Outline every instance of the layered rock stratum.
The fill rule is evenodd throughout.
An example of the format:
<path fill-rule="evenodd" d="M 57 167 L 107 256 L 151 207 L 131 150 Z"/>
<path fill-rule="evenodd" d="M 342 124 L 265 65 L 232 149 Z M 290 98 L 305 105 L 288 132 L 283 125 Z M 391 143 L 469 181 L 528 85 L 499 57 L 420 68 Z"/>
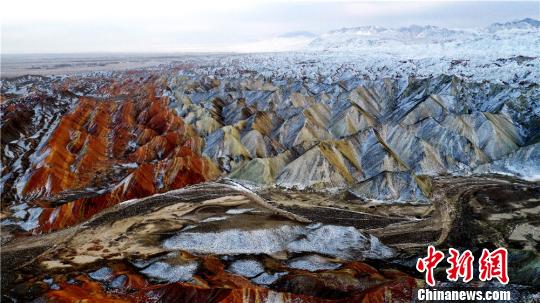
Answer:
<path fill-rule="evenodd" d="M 3 300 L 67 302 L 86 300 L 93 302 L 410 302 L 424 281 L 413 266 L 426 247 L 470 249 L 477 255 L 484 248 L 507 247 L 510 254 L 510 289 L 518 299 L 533 302 L 538 296 L 540 269 L 538 226 L 540 194 L 540 105 L 539 58 L 518 52 L 506 57 L 453 59 L 447 57 L 406 59 L 382 54 L 381 61 L 365 59 L 374 54 L 327 49 L 323 52 L 235 55 L 187 56 L 161 67 L 119 72 L 99 72 L 58 76 L 24 76 L 2 80 L 1 98 L 2 292 Z M 445 31 L 435 28 L 408 28 L 411 36 L 428 30 L 434 41 L 448 36 L 454 42 L 472 34 Z M 494 36 L 519 29 L 521 39 L 535 29 L 535 22 L 522 28 L 519 22 L 495 25 L 488 32 Z M 373 27 L 384 42 L 395 33 Z M 334 35 L 349 35 L 353 30 L 342 30 Z M 475 287 L 493 285 L 475 280 Z M 439 271 L 436 278 L 444 280 L 444 270 Z"/>

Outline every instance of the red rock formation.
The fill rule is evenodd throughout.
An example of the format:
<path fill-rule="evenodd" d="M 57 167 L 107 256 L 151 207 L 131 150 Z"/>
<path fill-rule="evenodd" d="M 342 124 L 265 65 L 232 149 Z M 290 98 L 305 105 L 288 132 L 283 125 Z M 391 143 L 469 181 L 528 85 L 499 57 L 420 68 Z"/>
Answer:
<path fill-rule="evenodd" d="M 123 295 L 105 292 L 103 286 L 98 282 L 92 281 L 88 278 L 82 275 L 77 277 L 77 280 L 81 282 L 77 284 L 71 284 L 64 282 L 60 283 L 61 290 L 54 290 L 47 293 L 46 297 L 51 302 L 66 303 L 77 302 L 100 303 L 98 302 L 111 303 L 115 303 L 136 302 L 135 298 L 127 297 Z"/>
<path fill-rule="evenodd" d="M 205 302 L 226 303 L 259 303 L 268 302 L 270 298 L 282 299 L 276 302 L 292 303 L 309 303 L 338 302 L 334 300 L 328 300 L 312 297 L 294 294 L 273 292 L 267 289 L 247 288 L 238 288 L 234 289 L 228 288 L 206 288 L 183 283 L 173 283 L 175 284 L 160 285 L 143 290 L 141 295 L 136 300 L 140 302 L 187 303 Z"/>
<path fill-rule="evenodd" d="M 39 222 L 38 231 L 46 232 L 63 228 L 85 220 L 101 210 L 128 199 L 139 198 L 201 182 L 217 177 L 219 172 L 212 162 L 200 155 L 202 140 L 191 127 L 186 127 L 181 118 L 168 109 L 168 99 L 155 97 L 155 85 L 151 82 L 139 87 L 137 83 L 133 82 L 121 85 L 111 84 L 108 93 L 112 98 L 105 100 L 87 97 L 81 97 L 75 108 L 70 112 L 63 116 L 40 153 L 39 161 L 33 164 L 32 171 L 22 193 L 28 198 L 33 198 L 36 204 L 44 206 Z M 58 206 L 60 197 L 64 200 L 64 204 Z M 127 96 L 119 94 L 131 91 Z"/>
<path fill-rule="evenodd" d="M 131 269 L 122 263 L 112 264 L 112 274 L 108 282 L 110 282 L 114 277 L 124 276 L 125 279 L 121 286 L 113 291 L 106 291 L 104 286 L 100 283 L 92 280 L 83 274 L 76 276 L 77 283 L 68 283 L 64 277 L 59 277 L 58 285 L 60 289 L 47 292 L 46 296 L 49 301 L 58 302 L 77 302 L 81 301 L 88 302 L 106 302 L 110 303 L 129 302 L 136 302 L 134 296 L 128 296 L 128 294 L 135 293 L 141 289 L 144 289 L 150 286 L 143 276 L 133 272 Z"/>
<path fill-rule="evenodd" d="M 243 277 L 226 272 L 220 260 L 214 257 L 203 257 L 200 271 L 198 276 L 194 276 L 194 283 L 186 283 L 182 282 L 165 284 L 151 285 L 141 276 L 131 271 L 128 267 L 118 264 L 112 266 L 113 272 L 109 280 L 122 275 L 127 276 L 126 281 L 121 288 L 107 291 L 100 283 L 92 281 L 83 274 L 76 277 L 81 283 L 71 283 L 63 282 L 59 283 L 60 289 L 48 291 L 44 296 L 54 302 L 70 302 L 87 299 L 91 302 L 185 302 L 193 303 L 202 302 L 252 303 L 265 302 L 269 299 L 280 299 L 280 302 L 301 303 L 314 302 L 318 303 L 373 302 L 411 302 L 415 296 L 414 289 L 421 286 L 421 282 L 401 272 L 394 270 L 388 270 L 378 271 L 365 263 L 357 262 L 350 263 L 337 270 L 320 271 L 311 273 L 305 271 L 290 269 L 292 273 L 281 278 L 280 283 L 286 283 L 303 275 L 312 278 L 298 280 L 295 288 L 290 292 L 270 289 L 255 285 Z M 309 289 L 314 289 L 315 286 L 322 295 L 309 295 Z M 340 296 L 335 298 L 330 298 L 336 294 Z"/>

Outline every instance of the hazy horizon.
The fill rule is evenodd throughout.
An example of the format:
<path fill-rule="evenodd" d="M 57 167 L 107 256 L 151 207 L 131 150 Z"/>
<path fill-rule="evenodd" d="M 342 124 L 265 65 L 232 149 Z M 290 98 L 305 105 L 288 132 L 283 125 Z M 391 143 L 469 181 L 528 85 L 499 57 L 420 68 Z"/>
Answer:
<path fill-rule="evenodd" d="M 302 32 L 321 34 L 334 29 L 367 25 L 390 27 L 399 27 L 413 25 L 433 25 L 451 28 L 479 28 L 497 22 L 505 22 L 529 17 L 539 19 L 539 1 L 512 2 L 490 1 L 459 1 L 455 2 L 433 1 L 301 1 L 261 0 L 257 1 L 239 0 L 224 2 L 204 0 L 193 3 L 181 3 L 159 0 L 149 3 L 138 0 L 126 3 L 97 0 L 89 7 L 63 0 L 44 2 L 32 1 L 5 3 L 2 12 L 2 44 L 1 51 L 3 55 L 90 54 L 162 54 L 260 52 L 293 49 L 307 38 L 290 39 L 282 37 L 292 32 Z"/>

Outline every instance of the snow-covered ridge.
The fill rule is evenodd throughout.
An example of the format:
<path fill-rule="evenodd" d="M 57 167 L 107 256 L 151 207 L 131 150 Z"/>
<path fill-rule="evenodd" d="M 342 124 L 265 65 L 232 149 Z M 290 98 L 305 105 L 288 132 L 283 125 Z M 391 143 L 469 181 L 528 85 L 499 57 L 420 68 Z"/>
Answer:
<path fill-rule="evenodd" d="M 534 31 L 538 32 L 540 28 L 540 20 L 536 20 L 531 18 L 526 18 L 521 20 L 501 23 L 495 23 L 491 25 L 487 28 L 488 31 L 493 32 L 511 30 L 519 29 L 518 30 Z"/>
<path fill-rule="evenodd" d="M 365 26 L 350 28 L 345 28 L 331 31 L 318 37 L 313 43 L 314 44 L 329 39 L 340 36 L 356 40 L 372 40 L 376 39 L 383 40 L 396 40 L 405 42 L 410 41 L 448 41 L 452 39 L 461 38 L 465 36 L 469 36 L 474 34 L 470 31 L 449 29 L 430 25 L 423 26 L 415 25 L 410 25 L 412 26 L 397 28 L 397 29 L 372 26 Z"/>
<path fill-rule="evenodd" d="M 306 49 L 320 51 L 374 52 L 393 55 L 408 59 L 418 58 L 445 57 L 464 59 L 489 56 L 498 58 L 518 55 L 536 57 L 540 51 L 540 21 L 530 18 L 504 23 L 496 23 L 481 29 L 451 29 L 429 25 L 423 26 L 414 25 L 400 28 L 388 28 L 372 26 L 366 26 L 351 28 L 345 28 L 328 32 L 319 36 L 307 45 Z"/>
<path fill-rule="evenodd" d="M 429 25 L 423 26 L 415 25 L 397 28 L 386 28 L 374 26 L 365 26 L 339 29 L 320 35 L 302 32 L 289 33 L 255 47 L 259 51 L 221 56 L 209 56 L 183 59 L 195 67 L 195 74 L 222 77 L 241 78 L 246 72 L 252 72 L 267 78 L 310 79 L 328 83 L 349 79 L 370 79 L 418 77 L 423 78 L 441 75 L 451 75 L 468 80 L 478 82 L 484 81 L 515 86 L 527 86 L 533 83 L 537 85 L 540 78 L 540 21 L 530 18 L 516 21 L 497 23 L 478 29 L 452 29 Z"/>

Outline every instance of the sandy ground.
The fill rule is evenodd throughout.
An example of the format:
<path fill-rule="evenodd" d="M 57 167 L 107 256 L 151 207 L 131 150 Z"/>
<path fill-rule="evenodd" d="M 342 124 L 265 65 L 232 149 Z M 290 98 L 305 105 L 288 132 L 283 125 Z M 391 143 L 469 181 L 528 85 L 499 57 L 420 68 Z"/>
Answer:
<path fill-rule="evenodd" d="M 133 69 L 159 67 L 157 66 L 177 63 L 183 59 L 204 56 L 208 56 L 209 54 L 200 53 L 180 54 L 113 54 L 26 54 L 22 55 L 8 54 L 1 55 L 1 63 L 0 76 L 3 78 L 8 78 L 31 74 L 32 75 L 54 75 L 73 74 L 87 72 L 110 71 L 119 71 Z"/>

